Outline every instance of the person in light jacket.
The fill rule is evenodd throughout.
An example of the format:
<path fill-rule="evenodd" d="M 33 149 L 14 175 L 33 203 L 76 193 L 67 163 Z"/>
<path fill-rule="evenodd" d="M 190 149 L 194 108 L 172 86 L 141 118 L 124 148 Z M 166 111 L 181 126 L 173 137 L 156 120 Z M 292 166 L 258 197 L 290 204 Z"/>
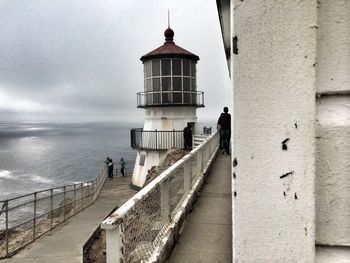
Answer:
<path fill-rule="evenodd" d="M 123 178 L 125 175 L 124 173 L 125 169 L 125 162 L 123 158 L 121 158 L 119 162 L 120 166 L 120 170 Z"/>

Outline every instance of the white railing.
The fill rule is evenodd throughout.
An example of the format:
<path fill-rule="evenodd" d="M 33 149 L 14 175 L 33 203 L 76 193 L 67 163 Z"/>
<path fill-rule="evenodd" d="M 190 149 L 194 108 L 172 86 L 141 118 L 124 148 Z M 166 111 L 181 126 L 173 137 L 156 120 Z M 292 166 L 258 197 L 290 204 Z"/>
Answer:
<path fill-rule="evenodd" d="M 184 202 L 192 192 L 191 190 L 195 187 L 203 175 L 203 169 L 206 169 L 208 164 L 212 159 L 218 148 L 219 139 L 217 132 L 209 137 L 200 145 L 162 173 L 148 185 L 140 191 L 106 219 L 101 223 L 101 228 L 106 230 L 106 243 L 107 263 L 126 262 L 148 262 L 155 254 L 169 228 L 174 221 L 183 210 L 181 209 Z"/>

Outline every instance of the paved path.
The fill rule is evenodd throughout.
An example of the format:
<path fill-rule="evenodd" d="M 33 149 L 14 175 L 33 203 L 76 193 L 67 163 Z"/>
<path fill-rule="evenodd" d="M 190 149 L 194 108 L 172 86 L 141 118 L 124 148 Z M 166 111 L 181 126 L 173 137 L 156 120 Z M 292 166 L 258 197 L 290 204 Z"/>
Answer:
<path fill-rule="evenodd" d="M 231 203 L 231 175 L 230 156 L 224 155 L 220 153 L 216 159 L 210 174 L 197 202 L 195 203 L 193 211 L 186 220 L 179 242 L 175 247 L 168 262 L 171 263 L 214 263 L 224 262 L 230 263 L 232 260 L 232 227 L 231 212 L 232 208 Z"/>
<path fill-rule="evenodd" d="M 58 226 L 50 232 L 41 237 L 11 258 L 2 260 L 1 263 L 54 263 L 58 262 L 67 263 L 82 263 L 82 248 L 84 244 L 103 218 L 107 216 L 111 210 L 127 201 L 136 191 L 129 188 L 130 177 L 118 177 L 111 181 L 107 181 L 96 202 L 75 216 L 70 219 L 64 224 Z"/>

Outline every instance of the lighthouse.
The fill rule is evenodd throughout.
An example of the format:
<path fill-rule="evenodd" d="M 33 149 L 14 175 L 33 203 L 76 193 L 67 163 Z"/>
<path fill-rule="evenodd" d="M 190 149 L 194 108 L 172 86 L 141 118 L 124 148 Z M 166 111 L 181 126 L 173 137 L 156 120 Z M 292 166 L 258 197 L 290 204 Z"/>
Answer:
<path fill-rule="evenodd" d="M 147 176 L 148 170 L 157 165 L 161 159 L 169 149 L 173 148 L 180 149 L 184 149 L 184 140 L 183 131 L 186 126 L 191 127 L 193 134 L 200 134 L 202 127 L 197 122 L 196 110 L 200 107 L 204 107 L 204 96 L 203 92 L 197 91 L 196 65 L 199 60 L 198 56 L 175 44 L 174 39 L 174 31 L 169 27 L 164 31 L 165 41 L 163 45 L 141 57 L 144 69 L 144 92 L 137 92 L 137 107 L 145 110 L 144 124 L 143 128 L 131 129 L 131 147 L 137 150 L 137 154 L 132 177 L 132 184 L 142 188 Z"/>

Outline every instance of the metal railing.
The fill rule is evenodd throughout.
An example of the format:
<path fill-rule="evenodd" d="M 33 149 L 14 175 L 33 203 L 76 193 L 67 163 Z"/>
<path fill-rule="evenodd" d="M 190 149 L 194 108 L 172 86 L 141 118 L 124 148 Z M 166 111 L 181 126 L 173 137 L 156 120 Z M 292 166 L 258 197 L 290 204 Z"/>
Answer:
<path fill-rule="evenodd" d="M 169 106 L 187 106 L 200 107 L 204 107 L 204 92 L 200 91 L 150 91 L 146 92 L 137 92 L 137 107 L 141 108 L 148 107 L 153 107 L 162 106 L 160 107 Z"/>
<path fill-rule="evenodd" d="M 81 211 L 94 202 L 97 198 L 108 175 L 107 168 L 105 165 L 100 171 L 97 177 L 93 180 L 44 190 L 1 201 L 0 202 L 0 258 L 10 257 L 22 248 L 60 224 Z"/>
<path fill-rule="evenodd" d="M 204 142 L 162 173 L 110 216 L 102 222 L 101 228 L 106 230 L 106 243 L 107 263 L 114 262 L 147 262 L 155 254 L 171 225 L 184 211 L 182 207 L 191 194 L 193 194 L 192 190 L 197 186 L 203 175 L 203 171 L 212 160 L 218 148 L 219 140 L 218 132 L 208 137 Z"/>
<path fill-rule="evenodd" d="M 144 149 L 163 150 L 167 150 L 171 148 L 184 149 L 184 138 L 182 130 L 162 131 L 157 130 L 151 131 L 146 131 L 141 128 L 134 128 L 136 129 L 131 129 L 130 133 L 131 137 L 131 147 L 135 149 L 144 150 Z"/>

